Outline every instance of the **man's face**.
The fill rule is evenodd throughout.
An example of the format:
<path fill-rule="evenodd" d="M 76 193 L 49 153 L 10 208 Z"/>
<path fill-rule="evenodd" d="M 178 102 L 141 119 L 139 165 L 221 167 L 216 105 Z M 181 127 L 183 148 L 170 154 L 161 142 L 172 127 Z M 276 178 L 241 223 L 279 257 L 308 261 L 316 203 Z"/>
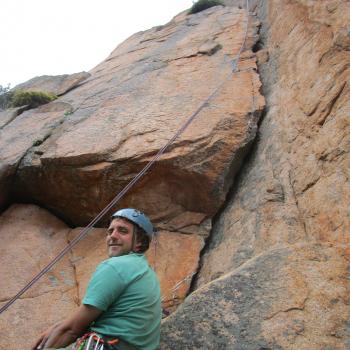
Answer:
<path fill-rule="evenodd" d="M 133 237 L 134 225 L 127 221 L 121 218 L 113 219 L 107 231 L 106 244 L 107 242 L 108 256 L 111 257 L 115 257 L 125 255 L 129 253 L 129 252 L 133 250 Z"/>

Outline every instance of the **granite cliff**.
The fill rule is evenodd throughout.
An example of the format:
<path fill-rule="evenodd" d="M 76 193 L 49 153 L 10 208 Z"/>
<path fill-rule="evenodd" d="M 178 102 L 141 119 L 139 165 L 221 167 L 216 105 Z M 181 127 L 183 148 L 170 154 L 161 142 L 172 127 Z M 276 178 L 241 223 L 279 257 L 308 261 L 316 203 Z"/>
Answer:
<path fill-rule="evenodd" d="M 311 1 L 302 0 L 251 1 L 249 17 L 243 1 L 225 1 L 225 6 L 217 6 L 193 15 L 182 12 L 166 25 L 137 33 L 116 48 L 106 60 L 89 72 L 68 76 L 35 78 L 21 88 L 44 88 L 60 95 L 57 100 L 37 108 L 8 110 L 0 113 L 0 195 L 1 275 L 0 306 L 9 299 L 44 266 L 132 179 L 196 109 L 220 84 L 224 83 L 217 93 L 205 106 L 191 125 L 118 205 L 137 207 L 149 214 L 159 230 L 158 242 L 151 247 L 148 257 L 160 276 L 164 306 L 171 314 L 163 322 L 161 349 L 229 349 L 240 350 L 275 349 L 344 350 L 350 347 L 349 147 L 349 75 L 350 49 L 349 30 L 350 6 L 347 0 Z M 0 349 L 26 348 L 27 337 L 33 338 L 49 324 L 58 321 L 79 304 L 88 279 L 96 264 L 104 258 L 104 220 L 42 279 L 0 317 Z M 236 74 L 231 74 L 231 64 L 245 41 Z"/>

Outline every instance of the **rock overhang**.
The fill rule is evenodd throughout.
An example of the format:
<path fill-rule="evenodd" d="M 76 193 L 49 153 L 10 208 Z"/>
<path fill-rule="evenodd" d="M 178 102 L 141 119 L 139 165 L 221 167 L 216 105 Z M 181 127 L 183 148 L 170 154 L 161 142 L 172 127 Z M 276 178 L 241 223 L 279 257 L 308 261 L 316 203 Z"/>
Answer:
<path fill-rule="evenodd" d="M 180 15 L 175 21 L 164 26 L 136 34 L 113 51 L 109 58 L 91 71 L 91 75 L 83 84 L 60 97 L 57 103 L 66 104 L 67 108 L 58 113 L 59 125 L 49 124 L 50 131 L 45 133 L 38 143 L 28 144 L 15 161 L 18 165 L 13 188 L 13 195 L 20 200 L 33 201 L 51 209 L 69 222 L 79 225 L 87 224 L 131 179 L 171 137 L 193 111 L 208 97 L 221 81 L 228 80 L 201 112 L 193 123 L 169 148 L 162 158 L 155 166 L 121 203 L 134 203 L 159 220 L 175 218 L 179 213 L 189 211 L 201 212 L 212 217 L 223 202 L 241 161 L 237 155 L 244 154 L 255 134 L 258 114 L 263 110 L 264 102 L 259 92 L 260 83 L 256 70 L 255 58 L 247 46 L 240 65 L 241 71 L 234 75 L 230 71 L 230 60 L 235 57 L 244 41 L 246 15 L 244 11 L 232 8 L 217 7 L 193 16 Z M 257 23 L 249 22 L 248 44 L 256 39 Z M 47 116 L 34 111 L 30 112 L 31 120 L 36 118 L 39 123 Z M 160 191 L 159 197 L 151 194 Z M 28 130 L 34 129 L 28 122 Z"/>

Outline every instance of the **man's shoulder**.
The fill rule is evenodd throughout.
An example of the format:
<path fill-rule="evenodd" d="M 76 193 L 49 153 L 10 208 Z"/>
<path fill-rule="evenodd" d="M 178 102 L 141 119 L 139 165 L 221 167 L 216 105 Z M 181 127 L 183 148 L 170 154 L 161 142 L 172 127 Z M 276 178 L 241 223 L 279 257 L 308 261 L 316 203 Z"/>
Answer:
<path fill-rule="evenodd" d="M 143 254 L 133 254 L 135 253 L 116 257 L 112 257 L 107 259 L 103 261 L 98 265 L 97 269 L 103 269 L 101 270 L 111 269 L 122 272 L 129 271 L 143 271 L 149 269 L 149 266 L 147 260 Z"/>
<path fill-rule="evenodd" d="M 124 255 L 116 257 L 112 257 L 102 262 L 103 263 L 112 265 L 131 264 L 143 264 L 147 263 L 147 261 L 144 255 L 142 254 L 131 253 L 131 254 Z"/>

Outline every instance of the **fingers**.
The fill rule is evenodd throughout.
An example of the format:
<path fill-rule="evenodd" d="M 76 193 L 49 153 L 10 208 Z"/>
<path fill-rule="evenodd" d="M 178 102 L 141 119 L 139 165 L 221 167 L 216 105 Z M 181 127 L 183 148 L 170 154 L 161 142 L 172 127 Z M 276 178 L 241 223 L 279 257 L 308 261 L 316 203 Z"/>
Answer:
<path fill-rule="evenodd" d="M 32 347 L 31 350 L 36 350 L 41 343 L 42 342 L 42 338 L 39 338 Z"/>
<path fill-rule="evenodd" d="M 33 350 L 37 350 L 44 349 L 45 344 L 47 341 L 48 337 L 45 335 L 44 335 L 40 337 L 35 344 L 32 349 Z"/>
<path fill-rule="evenodd" d="M 31 350 L 39 350 L 44 349 L 45 345 L 48 340 L 50 333 L 51 335 L 52 330 L 59 326 L 61 322 L 58 322 L 49 328 L 44 332 L 43 332 L 37 340 L 35 344 L 32 348 Z"/>

